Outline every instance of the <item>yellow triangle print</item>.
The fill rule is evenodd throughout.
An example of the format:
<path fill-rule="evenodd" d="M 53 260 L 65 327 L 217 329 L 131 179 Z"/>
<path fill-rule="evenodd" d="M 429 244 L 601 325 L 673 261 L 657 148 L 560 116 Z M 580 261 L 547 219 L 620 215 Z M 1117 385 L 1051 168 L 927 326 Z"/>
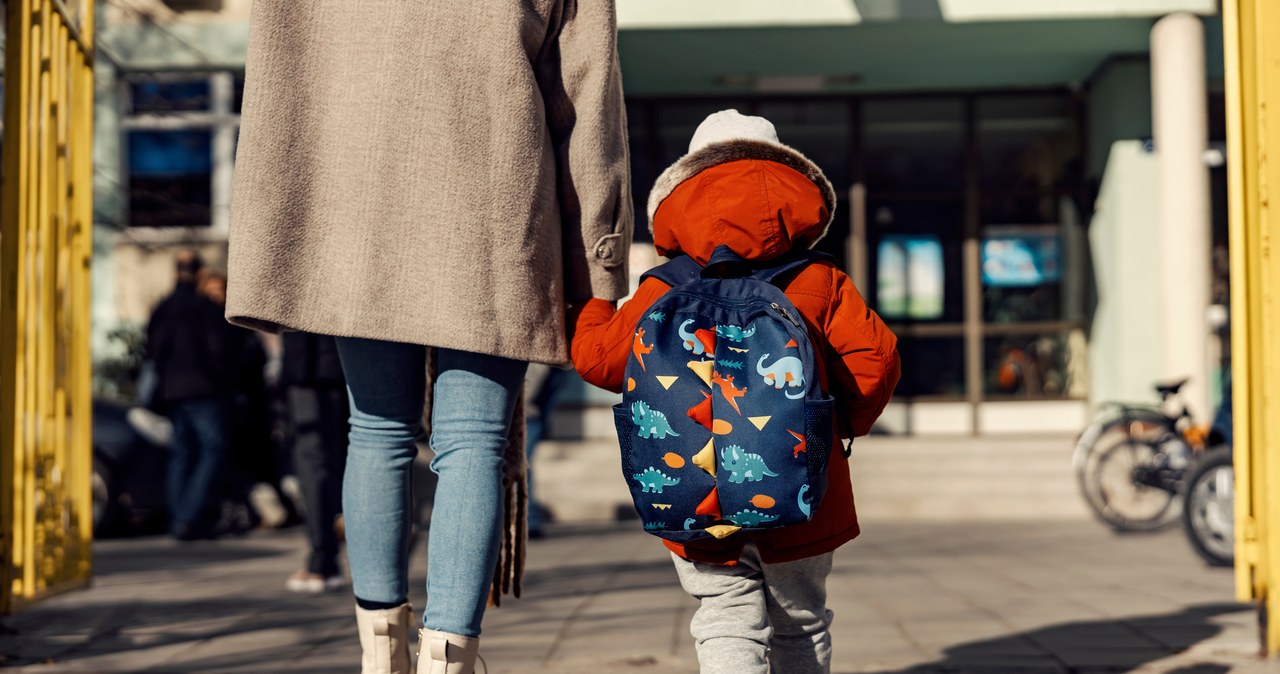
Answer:
<path fill-rule="evenodd" d="M 712 372 L 714 365 L 714 361 L 690 361 L 687 366 L 695 372 L 706 385 L 707 387 L 711 387 Z"/>
<path fill-rule="evenodd" d="M 665 390 L 669 390 L 672 385 L 678 380 L 678 376 L 657 376 L 655 377 L 664 388 Z"/>
<path fill-rule="evenodd" d="M 668 510 L 673 506 L 670 504 L 665 504 L 653 503 L 652 506 L 657 509 L 662 510 Z"/>
<path fill-rule="evenodd" d="M 693 456 L 691 460 L 693 464 L 708 472 L 712 477 L 716 477 L 716 469 L 714 445 L 713 439 L 709 439 L 703 449 Z"/>
<path fill-rule="evenodd" d="M 763 430 L 765 426 L 770 420 L 772 416 L 757 416 L 753 417 L 748 417 L 749 421 L 759 430 Z"/>
<path fill-rule="evenodd" d="M 722 539 L 740 530 L 741 527 L 734 525 L 714 525 L 706 528 L 705 530 L 716 538 L 718 539 Z"/>

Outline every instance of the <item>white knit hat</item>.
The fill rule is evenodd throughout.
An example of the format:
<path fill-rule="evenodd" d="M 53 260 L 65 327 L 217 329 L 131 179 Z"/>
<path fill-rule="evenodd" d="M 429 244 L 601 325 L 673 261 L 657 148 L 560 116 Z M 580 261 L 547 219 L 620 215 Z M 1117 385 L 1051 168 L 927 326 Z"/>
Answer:
<path fill-rule="evenodd" d="M 753 140 L 772 143 L 781 146 L 775 127 L 768 119 L 756 116 L 746 116 L 733 109 L 727 109 L 709 115 L 695 130 L 688 149 L 688 154 L 692 154 L 714 143 L 736 140 Z"/>
<path fill-rule="evenodd" d="M 653 231 L 653 218 L 660 204 L 681 184 L 703 171 L 725 163 L 749 159 L 772 161 L 792 168 L 808 178 L 820 189 L 830 216 L 824 227 L 823 234 L 834 218 L 836 201 L 834 189 L 819 167 L 801 153 L 780 141 L 774 125 L 763 117 L 742 115 L 738 111 L 730 109 L 711 114 L 698 126 L 690 142 L 688 153 L 678 160 L 658 177 L 649 197 L 647 209 L 650 233 Z"/>

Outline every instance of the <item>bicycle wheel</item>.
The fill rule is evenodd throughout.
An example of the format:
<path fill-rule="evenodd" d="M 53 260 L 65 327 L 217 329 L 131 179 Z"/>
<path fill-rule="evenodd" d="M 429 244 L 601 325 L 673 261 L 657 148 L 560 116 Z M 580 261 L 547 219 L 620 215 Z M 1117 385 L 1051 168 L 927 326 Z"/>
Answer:
<path fill-rule="evenodd" d="M 1175 498 L 1176 491 L 1152 485 L 1151 480 L 1143 481 L 1135 480 L 1139 467 L 1149 478 L 1158 467 L 1161 443 L 1175 437 L 1171 419 L 1143 412 L 1142 416 L 1123 416 L 1089 428 L 1080 438 L 1074 458 L 1076 477 L 1084 502 L 1098 519 L 1117 531 L 1149 531 L 1169 525 L 1179 513 L 1180 505 Z"/>
<path fill-rule="evenodd" d="M 1117 432 L 1105 434 L 1082 466 L 1082 488 L 1086 502 L 1100 519 L 1117 531 L 1150 531 L 1166 526 L 1176 519 L 1179 509 L 1176 489 L 1152 484 L 1143 475 L 1151 475 L 1160 468 L 1161 455 L 1159 445 L 1160 437 L 1144 433 L 1137 435 L 1120 428 Z"/>
<path fill-rule="evenodd" d="M 1232 566 L 1234 561 L 1234 472 L 1231 448 L 1225 447 L 1212 450 L 1204 454 L 1193 470 L 1187 482 L 1183 522 L 1188 538 L 1196 552 L 1212 566 Z"/>

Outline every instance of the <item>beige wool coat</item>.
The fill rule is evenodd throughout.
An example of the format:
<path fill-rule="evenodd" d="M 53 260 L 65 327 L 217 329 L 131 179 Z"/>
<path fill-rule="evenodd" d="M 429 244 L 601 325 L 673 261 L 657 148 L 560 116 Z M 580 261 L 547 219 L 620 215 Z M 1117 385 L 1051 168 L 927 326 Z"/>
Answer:
<path fill-rule="evenodd" d="M 626 260 L 632 224 L 625 114 L 617 59 L 614 0 L 484 0 L 458 1 L 348 0 L 257 0 L 253 6 L 244 100 L 232 205 L 227 315 L 234 323 L 271 331 L 289 329 L 421 344 L 555 364 L 566 363 L 565 306 L 593 297 L 616 300 L 627 292 Z"/>

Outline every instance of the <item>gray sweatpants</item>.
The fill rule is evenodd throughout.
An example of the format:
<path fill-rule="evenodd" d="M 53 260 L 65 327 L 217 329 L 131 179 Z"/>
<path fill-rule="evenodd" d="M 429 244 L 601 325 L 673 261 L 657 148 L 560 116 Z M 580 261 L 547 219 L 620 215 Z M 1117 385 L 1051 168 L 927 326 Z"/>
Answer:
<path fill-rule="evenodd" d="M 833 613 L 826 608 L 826 580 L 832 566 L 832 553 L 792 562 L 773 564 L 763 564 L 754 545 L 748 543 L 738 564 L 731 566 L 697 563 L 672 555 L 682 587 L 701 604 L 690 623 L 702 674 L 826 674 L 830 673 L 831 641 L 829 630 Z"/>

